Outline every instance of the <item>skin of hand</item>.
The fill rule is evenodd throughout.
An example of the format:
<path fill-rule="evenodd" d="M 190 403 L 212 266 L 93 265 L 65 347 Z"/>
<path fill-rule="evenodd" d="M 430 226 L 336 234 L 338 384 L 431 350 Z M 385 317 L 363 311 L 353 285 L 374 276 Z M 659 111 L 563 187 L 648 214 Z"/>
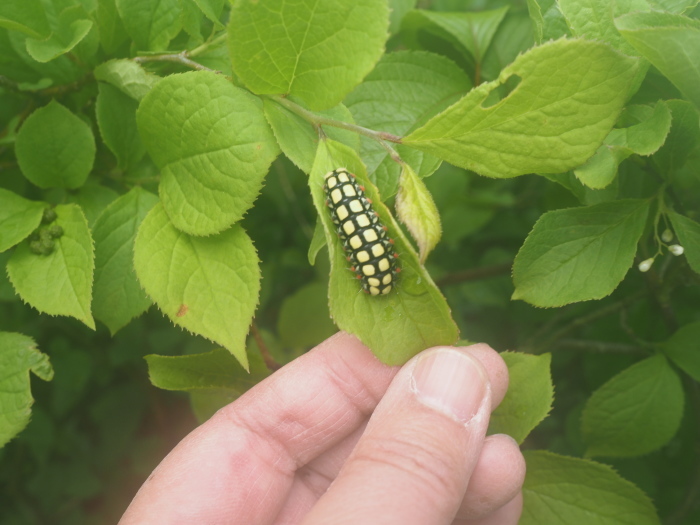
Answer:
<path fill-rule="evenodd" d="M 517 525 L 522 509 L 521 489 L 525 474 L 525 462 L 515 441 L 506 435 L 485 436 L 490 414 L 502 400 L 508 387 L 508 369 L 499 354 L 483 343 L 465 347 L 438 347 L 421 352 L 401 368 L 384 365 L 354 336 L 341 332 L 279 370 L 228 405 L 184 438 L 154 471 L 136 495 L 119 524 L 267 524 L 472 525 Z"/>

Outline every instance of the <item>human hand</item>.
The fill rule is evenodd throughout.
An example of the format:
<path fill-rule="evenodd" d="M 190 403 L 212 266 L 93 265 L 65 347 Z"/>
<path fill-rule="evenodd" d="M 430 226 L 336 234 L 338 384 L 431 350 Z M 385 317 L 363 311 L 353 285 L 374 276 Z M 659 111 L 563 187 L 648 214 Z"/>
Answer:
<path fill-rule="evenodd" d="M 273 524 L 434 525 L 441 524 L 516 525 L 522 509 L 521 488 L 526 466 L 516 443 L 506 435 L 485 436 L 491 411 L 502 401 L 507 388 L 508 372 L 500 356 L 485 344 L 459 348 L 442 347 L 424 351 L 401 368 L 384 366 L 355 337 L 341 332 L 273 374 L 189 434 L 159 465 L 138 492 L 119 524 Z"/>

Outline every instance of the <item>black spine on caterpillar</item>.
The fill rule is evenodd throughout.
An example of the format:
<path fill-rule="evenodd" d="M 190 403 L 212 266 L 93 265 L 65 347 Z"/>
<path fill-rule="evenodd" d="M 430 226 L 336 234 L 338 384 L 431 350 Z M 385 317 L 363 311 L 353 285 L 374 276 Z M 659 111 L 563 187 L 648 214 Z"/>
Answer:
<path fill-rule="evenodd" d="M 325 174 L 324 189 L 326 196 L 326 203 L 330 210 L 332 220 L 342 243 L 348 261 L 352 264 L 351 269 L 362 283 L 362 290 L 373 296 L 389 294 L 395 282 L 397 273 L 401 271 L 396 260 L 398 256 L 394 249 L 393 240 L 388 237 L 386 228 L 381 222 L 370 201 L 365 195 L 363 187 L 356 182 L 355 175 L 350 173 L 343 167 Z"/>

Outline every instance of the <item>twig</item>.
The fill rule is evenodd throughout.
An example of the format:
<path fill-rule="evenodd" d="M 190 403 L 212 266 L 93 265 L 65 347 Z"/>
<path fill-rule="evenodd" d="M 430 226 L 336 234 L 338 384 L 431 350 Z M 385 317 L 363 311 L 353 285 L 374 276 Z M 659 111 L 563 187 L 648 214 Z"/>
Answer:
<path fill-rule="evenodd" d="M 378 142 L 389 154 L 392 159 L 398 163 L 403 163 L 398 153 L 386 141 L 400 144 L 402 140 L 399 136 L 386 132 L 372 130 L 364 127 L 320 115 L 312 112 L 293 102 L 285 97 L 273 95 L 269 95 L 268 97 L 288 109 L 316 127 L 324 125 L 345 129 L 367 137 Z"/>
<path fill-rule="evenodd" d="M 540 345 L 534 347 L 531 353 L 539 354 L 546 351 L 557 341 L 563 338 L 580 327 L 584 326 L 593 321 L 617 311 L 634 302 L 646 295 L 646 291 L 642 290 L 622 300 L 594 311 L 586 315 L 578 317 L 555 332 Z"/>
<path fill-rule="evenodd" d="M 254 321 L 251 325 L 252 334 L 256 342 L 260 352 L 268 369 L 272 371 L 276 371 L 283 366 L 275 360 L 269 351 L 259 331 L 255 322 Z"/>
<path fill-rule="evenodd" d="M 512 266 L 512 262 L 487 267 L 473 268 L 462 271 L 449 274 L 437 280 L 436 283 L 439 287 L 458 284 L 463 282 L 480 280 L 509 273 Z"/>
<path fill-rule="evenodd" d="M 569 339 L 562 339 L 557 342 L 557 347 L 575 350 L 593 351 L 603 353 L 617 353 L 628 354 L 647 353 L 640 346 L 622 343 L 618 343 L 602 341 Z"/>
<path fill-rule="evenodd" d="M 190 59 L 188 51 L 182 51 L 182 52 L 175 54 L 148 55 L 135 57 L 132 60 L 139 63 L 152 62 L 172 62 L 181 64 L 196 70 L 213 72 L 214 73 L 221 74 L 221 72 L 210 68 L 203 65 Z"/>

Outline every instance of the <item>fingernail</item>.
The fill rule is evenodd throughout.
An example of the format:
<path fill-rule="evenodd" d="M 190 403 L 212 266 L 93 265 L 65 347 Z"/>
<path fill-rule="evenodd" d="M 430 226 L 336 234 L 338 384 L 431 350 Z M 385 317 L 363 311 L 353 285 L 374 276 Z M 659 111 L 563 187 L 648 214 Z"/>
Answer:
<path fill-rule="evenodd" d="M 487 382 L 482 370 L 472 357 L 457 350 L 445 348 L 430 352 L 419 358 L 412 373 L 412 384 L 418 400 L 424 404 L 464 423 L 470 421 L 478 412 L 487 393 Z"/>

